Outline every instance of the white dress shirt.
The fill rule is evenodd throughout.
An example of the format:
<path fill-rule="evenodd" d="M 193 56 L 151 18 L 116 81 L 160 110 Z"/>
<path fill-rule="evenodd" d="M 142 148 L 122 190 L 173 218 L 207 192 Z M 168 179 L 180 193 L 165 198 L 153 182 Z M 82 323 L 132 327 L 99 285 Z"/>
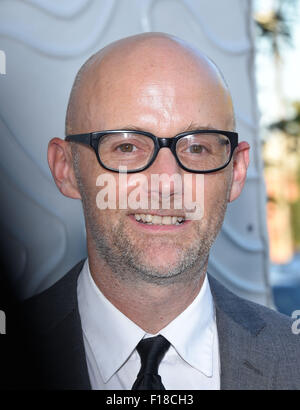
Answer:
<path fill-rule="evenodd" d="M 77 289 L 79 309 L 81 319 L 88 371 L 92 389 L 111 390 L 130 390 L 140 369 L 140 359 L 136 346 L 142 338 L 153 336 L 144 331 L 120 311 L 104 296 L 95 283 L 91 275 L 87 258 L 79 276 Z M 159 367 L 159 373 L 166 390 L 220 390 L 220 365 L 218 339 L 214 305 L 208 281 L 206 277 L 199 293 L 192 303 L 177 317 L 158 333 L 164 336 L 171 344 Z"/>

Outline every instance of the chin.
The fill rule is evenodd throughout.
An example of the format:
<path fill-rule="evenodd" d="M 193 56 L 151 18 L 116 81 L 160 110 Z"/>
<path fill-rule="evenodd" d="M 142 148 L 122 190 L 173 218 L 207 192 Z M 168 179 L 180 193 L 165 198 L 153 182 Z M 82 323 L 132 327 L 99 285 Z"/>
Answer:
<path fill-rule="evenodd" d="M 149 266 L 149 269 L 152 269 L 163 272 L 167 272 L 175 267 L 180 263 L 177 252 L 175 252 L 173 247 L 173 249 L 171 249 L 167 252 L 159 252 L 157 251 L 147 255 L 147 256 L 143 261 L 143 262 L 145 266 Z"/>

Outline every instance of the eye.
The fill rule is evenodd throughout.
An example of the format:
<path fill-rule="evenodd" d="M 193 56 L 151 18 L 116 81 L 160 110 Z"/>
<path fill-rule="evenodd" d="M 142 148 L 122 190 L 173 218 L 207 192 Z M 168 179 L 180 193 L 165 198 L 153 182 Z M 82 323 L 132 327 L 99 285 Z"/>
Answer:
<path fill-rule="evenodd" d="M 188 147 L 187 151 L 190 153 L 199 154 L 203 152 L 203 151 L 207 149 L 202 145 L 196 144 L 194 144 L 189 147 Z"/>
<path fill-rule="evenodd" d="M 129 153 L 136 151 L 137 147 L 130 143 L 126 143 L 118 145 L 117 150 L 122 152 Z"/>

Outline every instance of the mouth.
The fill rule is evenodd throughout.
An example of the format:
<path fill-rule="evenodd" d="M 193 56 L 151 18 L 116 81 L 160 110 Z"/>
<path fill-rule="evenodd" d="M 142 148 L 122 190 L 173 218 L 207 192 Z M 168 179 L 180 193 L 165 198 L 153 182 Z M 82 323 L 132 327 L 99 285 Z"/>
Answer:
<path fill-rule="evenodd" d="M 173 214 L 165 215 L 152 214 L 140 213 L 130 214 L 129 216 L 136 226 L 146 231 L 152 231 L 156 232 L 163 231 L 176 231 L 179 229 L 181 229 L 191 221 L 185 219 L 184 215 L 171 215 Z"/>
<path fill-rule="evenodd" d="M 141 214 L 137 213 L 139 214 L 134 214 L 134 217 L 137 222 L 148 225 L 156 225 L 160 226 L 165 225 L 163 226 L 170 225 L 174 225 L 178 226 L 184 223 L 185 222 L 185 218 L 181 216 L 165 215 L 166 216 L 147 214 Z"/>

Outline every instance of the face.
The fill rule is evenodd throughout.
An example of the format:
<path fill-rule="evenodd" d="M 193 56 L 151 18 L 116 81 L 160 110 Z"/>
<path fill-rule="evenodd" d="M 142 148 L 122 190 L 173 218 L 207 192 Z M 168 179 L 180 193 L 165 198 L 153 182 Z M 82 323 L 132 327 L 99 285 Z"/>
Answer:
<path fill-rule="evenodd" d="M 185 214 L 185 209 L 170 210 L 132 209 L 99 210 L 95 204 L 99 188 L 96 184 L 97 178 L 105 173 L 109 173 L 115 178 L 117 203 L 120 192 L 126 192 L 128 197 L 135 187 L 134 180 L 139 174 L 127 174 L 120 184 L 120 175 L 106 170 L 100 166 L 92 149 L 81 146 L 76 174 L 85 214 L 89 246 L 98 257 L 106 262 L 116 274 L 125 280 L 134 281 L 138 279 L 152 283 L 165 284 L 188 280 L 206 264 L 210 248 L 222 224 L 230 192 L 232 177 L 232 162 L 223 171 L 203 175 L 204 189 L 204 214 L 200 220 L 192 220 L 173 225 L 148 225 L 136 220 L 135 214 L 148 214 L 162 216 L 177 216 Z M 127 129 L 133 127 L 150 132 L 159 137 L 171 138 L 177 134 L 186 130 L 206 127 L 232 131 L 232 106 L 230 97 L 217 73 L 209 64 L 190 56 L 179 57 L 165 49 L 158 58 L 152 56 L 151 63 L 144 55 L 128 61 L 126 70 L 116 61 L 109 60 L 106 65 L 102 64 L 101 71 L 97 73 L 97 81 L 91 77 L 86 93 L 81 99 L 87 103 L 81 114 L 85 119 L 85 132 L 115 129 Z M 151 185 L 151 174 L 179 174 L 184 181 L 184 174 L 190 174 L 193 180 L 192 193 L 195 198 L 196 182 L 196 174 L 189 173 L 180 168 L 171 152 L 168 148 L 162 148 L 153 164 L 143 172 L 148 182 L 147 196 L 155 195 L 162 201 L 163 192 L 162 185 L 155 193 Z M 180 194 L 172 184 L 169 195 L 171 208 L 174 208 L 174 199 Z M 133 64 L 133 61 L 142 61 L 146 63 Z"/>

